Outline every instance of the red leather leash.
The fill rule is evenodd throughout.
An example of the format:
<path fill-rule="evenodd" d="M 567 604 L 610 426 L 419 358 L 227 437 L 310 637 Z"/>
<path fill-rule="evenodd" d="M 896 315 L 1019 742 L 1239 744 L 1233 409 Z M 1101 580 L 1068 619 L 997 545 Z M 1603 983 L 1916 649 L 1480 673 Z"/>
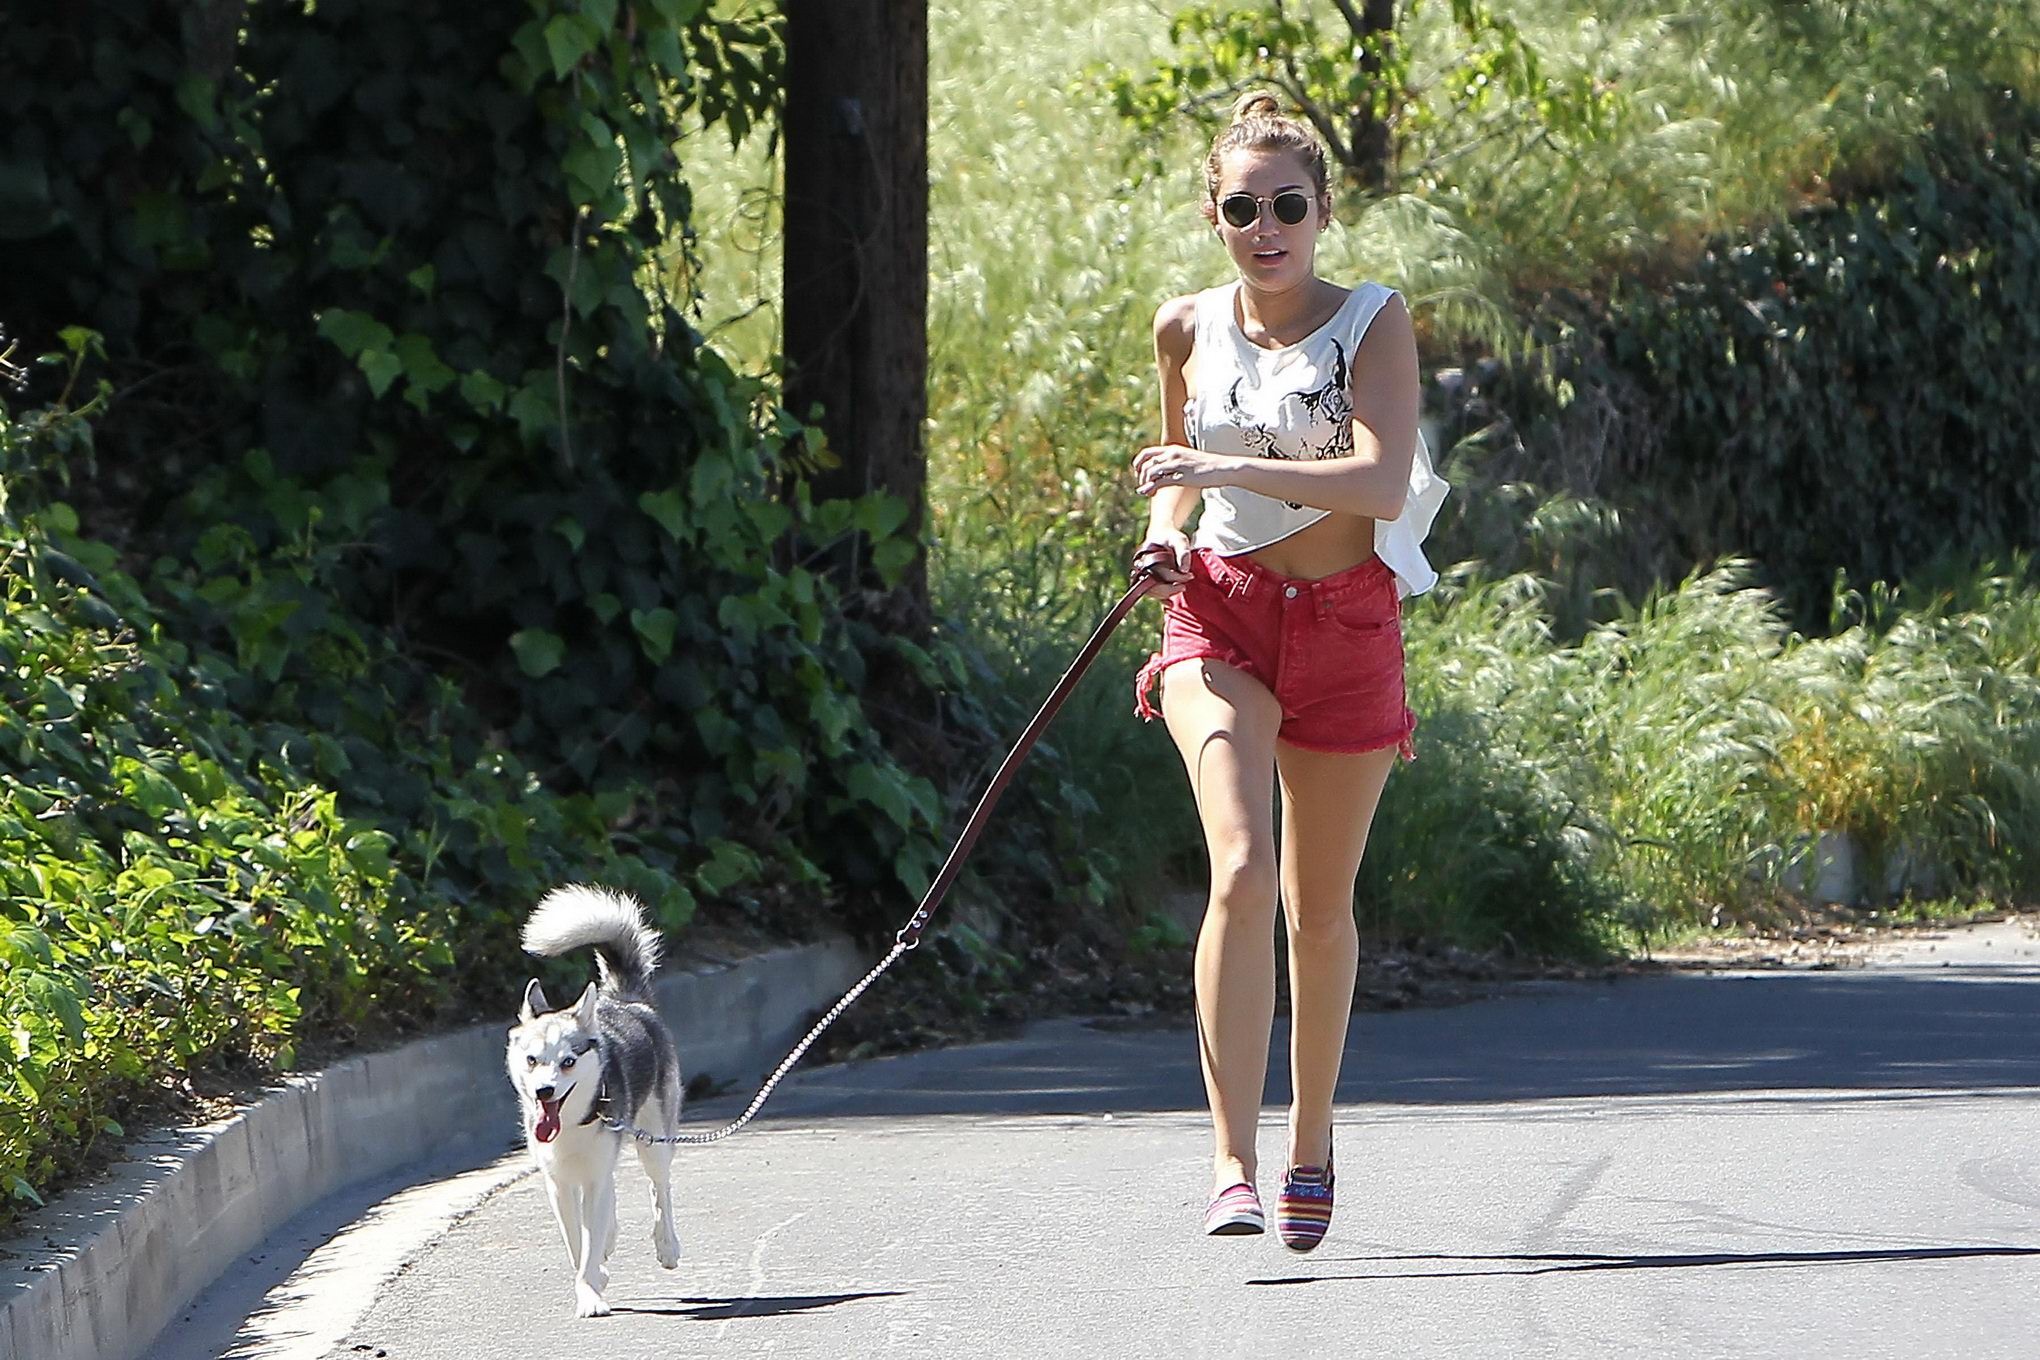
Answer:
<path fill-rule="evenodd" d="M 916 947 L 923 929 L 962 867 L 997 802 L 1038 739 L 1132 606 L 1159 582 L 1154 573 L 1160 556 L 1169 550 L 1153 544 L 1136 557 L 1130 587 L 1099 624 L 1031 720 L 991 780 L 948 857 L 909 922 L 895 936 L 906 950 Z"/>

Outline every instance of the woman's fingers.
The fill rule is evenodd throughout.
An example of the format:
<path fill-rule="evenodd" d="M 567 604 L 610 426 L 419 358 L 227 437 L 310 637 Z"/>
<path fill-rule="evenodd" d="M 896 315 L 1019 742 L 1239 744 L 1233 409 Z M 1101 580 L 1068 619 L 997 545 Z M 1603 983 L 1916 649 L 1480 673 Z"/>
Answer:
<path fill-rule="evenodd" d="M 1180 483 L 1182 479 L 1180 460 L 1173 450 L 1163 447 L 1149 447 L 1136 456 L 1134 467 L 1138 492 L 1143 495 L 1151 495 L 1163 486 Z"/>
<path fill-rule="evenodd" d="M 1173 446 L 1145 446 L 1134 456 L 1133 471 L 1138 480 L 1152 480 L 1156 474 L 1176 465 L 1180 461 L 1177 450 Z"/>
<path fill-rule="evenodd" d="M 1160 449 L 1151 446 L 1143 448 L 1136 453 L 1132 463 L 1132 470 L 1139 494 L 1151 495 L 1155 488 L 1152 467 L 1156 455 L 1160 453 Z"/>

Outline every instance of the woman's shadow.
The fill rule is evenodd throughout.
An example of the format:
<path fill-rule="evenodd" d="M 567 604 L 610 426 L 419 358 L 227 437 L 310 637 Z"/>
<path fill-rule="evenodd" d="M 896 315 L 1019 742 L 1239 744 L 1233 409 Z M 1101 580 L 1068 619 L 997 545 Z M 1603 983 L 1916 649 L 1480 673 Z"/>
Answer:
<path fill-rule="evenodd" d="M 1774 1268 L 1948 1260 L 1981 1257 L 2013 1257 L 2040 1256 L 2040 1248 L 2005 1246 L 1965 1246 L 1833 1251 L 1807 1251 L 1635 1254 L 1548 1253 L 1469 1255 L 1411 1254 L 1333 1258 L 1348 1262 L 1429 1262 L 1503 1266 L 1495 1269 L 1448 1269 L 1425 1271 L 1388 1271 L 1247 1280 L 1253 1286 L 1301 1285 L 1338 1281 L 1376 1281 L 1553 1275 L 1593 1272 L 1727 1266 Z"/>

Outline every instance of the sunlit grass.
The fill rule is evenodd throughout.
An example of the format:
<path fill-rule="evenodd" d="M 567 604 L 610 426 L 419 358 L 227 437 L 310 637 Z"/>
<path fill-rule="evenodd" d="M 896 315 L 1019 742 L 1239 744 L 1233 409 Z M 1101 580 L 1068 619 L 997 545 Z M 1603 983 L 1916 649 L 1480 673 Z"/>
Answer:
<path fill-rule="evenodd" d="M 1522 843 L 1534 855 L 1574 854 L 1593 881 L 1600 906 L 1633 923 L 1758 916 L 1784 892 L 1790 868 L 1820 831 L 1846 833 L 1863 852 L 1865 891 L 1932 898 L 1958 888 L 2016 899 L 2039 889 L 2040 666 L 2031 647 L 2040 610 L 2030 567 L 2008 572 L 1976 572 L 1952 595 L 1814 640 L 1790 632 L 1770 598 L 1733 565 L 1696 576 L 1568 647 L 1553 644 L 1542 587 L 1531 577 L 1483 580 L 1455 574 L 1411 619 L 1410 665 L 1417 710 L 1466 714 L 1540 796 L 1550 811 L 1548 844 Z M 1455 829 L 1448 808 L 1400 854 L 1450 861 Z"/>

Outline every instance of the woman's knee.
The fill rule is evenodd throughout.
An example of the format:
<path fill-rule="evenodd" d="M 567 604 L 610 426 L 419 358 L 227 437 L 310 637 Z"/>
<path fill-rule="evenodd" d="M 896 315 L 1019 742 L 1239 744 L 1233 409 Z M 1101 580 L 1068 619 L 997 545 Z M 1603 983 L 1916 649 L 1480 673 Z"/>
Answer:
<path fill-rule="evenodd" d="M 1283 898 L 1285 925 L 1292 938 L 1297 940 L 1333 942 L 1358 935 L 1352 894 L 1321 893 L 1307 894 L 1285 891 Z"/>
<path fill-rule="evenodd" d="M 1279 895 L 1278 875 L 1270 852 L 1255 853 L 1250 846 L 1214 853 L 1211 860 L 1210 906 L 1212 910 L 1263 916 L 1272 924 L 1273 914 Z"/>

